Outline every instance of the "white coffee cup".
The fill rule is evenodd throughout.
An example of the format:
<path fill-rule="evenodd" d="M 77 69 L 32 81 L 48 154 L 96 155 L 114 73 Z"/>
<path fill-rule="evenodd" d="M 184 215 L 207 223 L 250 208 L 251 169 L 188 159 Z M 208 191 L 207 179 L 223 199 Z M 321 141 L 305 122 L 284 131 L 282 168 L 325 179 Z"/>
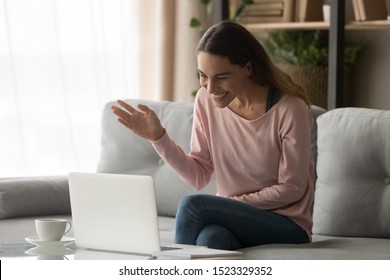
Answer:
<path fill-rule="evenodd" d="M 63 235 L 67 233 L 71 228 L 72 225 L 70 221 L 63 219 L 36 219 L 35 221 L 36 231 L 41 241 L 59 241 L 62 239 Z"/>

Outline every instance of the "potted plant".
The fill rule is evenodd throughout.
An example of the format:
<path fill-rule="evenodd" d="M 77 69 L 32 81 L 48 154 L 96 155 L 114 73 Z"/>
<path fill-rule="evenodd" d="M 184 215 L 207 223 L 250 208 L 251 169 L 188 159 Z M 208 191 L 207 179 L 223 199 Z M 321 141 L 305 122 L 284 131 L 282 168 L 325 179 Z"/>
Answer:
<path fill-rule="evenodd" d="M 324 30 L 306 31 L 292 31 L 280 30 L 282 31 L 271 32 L 264 38 L 261 41 L 273 60 L 280 68 L 286 72 L 298 83 L 304 87 L 313 104 L 327 108 L 328 76 L 328 31 Z M 349 99 L 349 75 L 351 66 L 355 63 L 359 52 L 362 46 L 355 46 L 346 44 L 344 51 L 344 105 L 348 105 Z"/>

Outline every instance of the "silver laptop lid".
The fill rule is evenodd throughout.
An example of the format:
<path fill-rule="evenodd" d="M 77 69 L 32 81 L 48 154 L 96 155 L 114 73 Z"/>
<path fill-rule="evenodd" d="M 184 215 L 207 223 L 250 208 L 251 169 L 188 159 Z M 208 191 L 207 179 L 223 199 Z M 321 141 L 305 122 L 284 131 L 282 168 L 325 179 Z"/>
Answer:
<path fill-rule="evenodd" d="M 154 183 L 152 176 L 94 173 L 81 173 L 71 172 L 69 175 L 69 185 L 73 225 L 76 245 L 83 248 L 144 254 L 150 254 L 151 252 L 160 250 L 160 245 Z"/>

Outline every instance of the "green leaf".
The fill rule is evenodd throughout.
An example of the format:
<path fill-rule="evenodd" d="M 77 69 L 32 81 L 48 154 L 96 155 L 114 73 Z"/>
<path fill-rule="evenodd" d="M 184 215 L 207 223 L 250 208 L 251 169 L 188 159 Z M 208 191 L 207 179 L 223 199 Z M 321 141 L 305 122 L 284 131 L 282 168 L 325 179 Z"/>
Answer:
<path fill-rule="evenodd" d="M 328 40 L 329 36 L 328 32 L 319 30 L 315 31 L 287 31 L 284 30 L 270 33 L 268 37 L 262 40 L 263 45 L 273 60 L 277 63 L 288 63 L 315 66 L 328 66 L 328 55 L 329 51 Z M 346 45 L 344 52 L 344 64 L 353 64 L 357 58 L 357 54 L 361 47 L 355 46 L 350 46 Z"/>
<path fill-rule="evenodd" d="M 213 0 L 201 0 L 201 2 L 203 5 L 207 5 L 211 3 Z"/>
<path fill-rule="evenodd" d="M 201 27 L 202 24 L 201 23 L 197 18 L 191 18 L 189 26 L 194 28 Z"/>
<path fill-rule="evenodd" d="M 240 17 L 245 7 L 245 4 L 240 4 L 236 11 L 234 18 L 235 21 L 237 21 Z"/>

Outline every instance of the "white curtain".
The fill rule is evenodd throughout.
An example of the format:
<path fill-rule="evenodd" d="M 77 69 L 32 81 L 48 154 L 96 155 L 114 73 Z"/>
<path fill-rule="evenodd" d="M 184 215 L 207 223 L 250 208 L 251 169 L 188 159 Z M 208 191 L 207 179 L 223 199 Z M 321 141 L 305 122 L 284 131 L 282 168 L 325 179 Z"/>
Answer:
<path fill-rule="evenodd" d="M 0 178 L 19 176 L 60 175 L 73 171 L 95 171 L 100 151 L 100 131 L 101 113 L 105 103 L 120 98 L 137 98 L 157 100 L 167 100 L 192 101 L 191 92 L 198 87 L 194 50 L 199 36 L 197 31 L 188 27 L 190 16 L 197 16 L 204 7 L 194 0 L 0 0 Z"/>
<path fill-rule="evenodd" d="M 65 174 L 72 170 L 80 170 L 91 171 L 95 170 L 99 154 L 101 109 L 106 102 L 120 98 L 139 98 L 138 81 L 138 24 L 137 1 L 115 0 L 0 0 L 0 177 Z"/>

